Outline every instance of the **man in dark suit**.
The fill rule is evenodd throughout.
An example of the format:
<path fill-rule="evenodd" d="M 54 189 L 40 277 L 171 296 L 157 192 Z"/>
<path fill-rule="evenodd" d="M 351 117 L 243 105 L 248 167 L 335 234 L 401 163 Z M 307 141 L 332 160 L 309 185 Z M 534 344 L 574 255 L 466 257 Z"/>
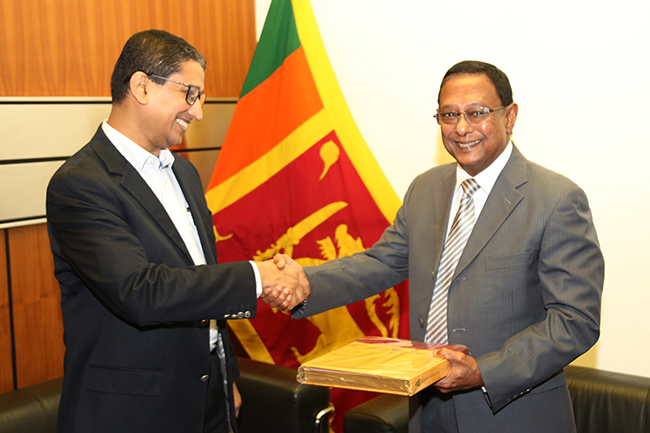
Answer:
<path fill-rule="evenodd" d="M 239 373 L 233 348 L 228 337 L 226 320 L 254 317 L 259 295 L 273 306 L 288 310 L 309 296 L 309 288 L 298 285 L 299 271 L 280 272 L 272 262 L 241 262 L 217 265 L 212 217 L 204 199 L 201 180 L 194 166 L 183 158 L 176 158 L 167 148 L 180 143 L 189 123 L 202 119 L 205 61 L 198 51 L 182 39 L 163 31 L 150 30 L 134 34 L 127 42 L 114 68 L 111 83 L 113 105 L 109 119 L 100 126 L 92 140 L 71 158 L 53 176 L 47 192 L 47 217 L 56 276 L 60 283 L 66 346 L 64 380 L 58 423 L 58 432 L 162 432 L 225 433 L 236 430 L 235 415 L 241 401 L 235 385 Z"/>
<path fill-rule="evenodd" d="M 411 431 L 469 433 L 540 432 L 576 432 L 563 368 L 598 341 L 604 265 L 585 192 L 568 179 L 527 160 L 510 140 L 518 112 L 507 76 L 496 67 L 482 62 L 466 61 L 453 66 L 442 80 L 437 118 L 445 148 L 458 162 L 436 167 L 418 176 L 410 186 L 395 220 L 375 245 L 365 252 L 305 269 L 314 292 L 305 306 L 294 312 L 294 317 L 304 317 L 372 296 L 408 278 L 410 282 L 410 335 L 413 340 L 466 345 L 472 356 L 442 348 L 437 354 L 451 361 L 450 375 L 416 395 L 418 411 L 412 413 Z M 465 201 L 462 185 L 469 178 L 479 189 L 466 199 L 473 211 L 465 245 L 454 247 L 452 221 Z M 445 254 L 451 255 L 456 247 L 458 252 L 445 290 L 438 289 L 446 264 Z M 443 327 L 438 338 L 434 328 L 439 316 Z M 435 296 L 442 296 L 440 304 L 435 302 Z"/>

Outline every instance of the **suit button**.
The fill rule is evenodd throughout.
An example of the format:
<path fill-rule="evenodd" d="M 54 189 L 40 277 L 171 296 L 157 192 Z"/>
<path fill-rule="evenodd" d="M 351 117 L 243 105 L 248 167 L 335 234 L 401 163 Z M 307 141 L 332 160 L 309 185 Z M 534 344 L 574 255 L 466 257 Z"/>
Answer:
<path fill-rule="evenodd" d="M 232 316 L 229 314 L 225 314 L 224 317 L 224 319 L 228 319 Z"/>
<path fill-rule="evenodd" d="M 208 381 L 209 377 L 209 375 L 204 375 L 199 379 L 203 382 L 204 382 Z"/>
<path fill-rule="evenodd" d="M 244 314 L 245 319 L 246 318 L 250 318 L 251 316 L 251 315 L 250 311 L 246 311 Z"/>
<path fill-rule="evenodd" d="M 422 328 L 424 328 L 424 320 L 421 318 L 419 318 L 419 326 Z"/>
<path fill-rule="evenodd" d="M 435 272 L 432 272 L 432 279 L 435 279 Z"/>
<path fill-rule="evenodd" d="M 208 320 L 205 319 L 200 321 L 200 325 L 201 327 L 205 327 L 209 326 L 209 320 Z"/>
<path fill-rule="evenodd" d="M 239 312 L 237 315 L 237 316 L 238 319 L 242 319 L 244 317 L 244 313 L 243 312 Z"/>

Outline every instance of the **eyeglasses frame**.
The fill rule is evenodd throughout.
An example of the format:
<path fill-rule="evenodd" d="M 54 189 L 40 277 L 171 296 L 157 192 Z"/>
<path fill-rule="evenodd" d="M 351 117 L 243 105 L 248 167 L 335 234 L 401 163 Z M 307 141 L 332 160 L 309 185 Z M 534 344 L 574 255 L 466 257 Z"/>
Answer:
<path fill-rule="evenodd" d="M 463 115 L 468 123 L 475 125 L 486 121 L 493 112 L 499 110 L 506 108 L 506 106 L 500 106 L 495 108 L 481 107 L 487 109 L 489 112 L 488 117 L 485 119 L 475 123 L 471 121 L 468 116 L 467 112 L 472 110 L 468 110 L 461 112 L 456 113 L 456 122 L 452 124 L 442 123 L 439 117 L 441 113 L 437 108 L 436 110 L 436 114 L 433 116 L 437 121 L 440 126 L 453 126 L 457 125 L 457 124 L 460 119 L 461 115 Z"/>
<path fill-rule="evenodd" d="M 197 101 L 195 100 L 199 100 L 206 94 L 203 92 L 201 92 L 199 87 L 186 83 L 171 79 L 157 75 L 144 72 L 147 76 L 156 78 L 164 80 L 183 85 L 187 87 L 186 97 L 185 99 L 187 103 L 191 106 Z M 197 88 L 199 92 L 198 93 L 196 98 L 191 103 L 189 99 L 190 97 L 190 92 L 192 88 Z"/>

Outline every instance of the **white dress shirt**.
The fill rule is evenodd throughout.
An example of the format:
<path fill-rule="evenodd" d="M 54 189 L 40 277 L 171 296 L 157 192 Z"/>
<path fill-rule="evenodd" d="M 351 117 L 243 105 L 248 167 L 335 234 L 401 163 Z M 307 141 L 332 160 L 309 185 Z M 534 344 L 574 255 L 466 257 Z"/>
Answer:
<path fill-rule="evenodd" d="M 473 198 L 475 210 L 475 219 L 473 223 L 477 220 L 497 179 L 507 163 L 513 151 L 513 145 L 511 141 L 504 150 L 491 165 L 473 177 L 481 187 L 474 193 Z M 457 165 L 456 176 L 456 183 L 450 209 L 450 215 L 447 228 L 446 238 L 451 228 L 454 217 L 458 211 L 463 193 L 461 185 L 463 181 L 472 177 L 459 165 Z"/>
<path fill-rule="evenodd" d="M 513 151 L 513 145 L 510 141 L 504 150 L 491 165 L 476 175 L 474 178 L 479 184 L 481 188 L 474 193 L 473 198 L 475 209 L 475 218 L 474 223 L 476 222 L 498 177 L 501 173 L 508 161 Z M 454 216 L 458 211 L 463 193 L 461 185 L 463 181 L 472 177 L 463 169 L 458 164 L 456 172 L 456 183 L 450 209 L 450 216 L 447 228 L 447 233 L 445 239 L 450 231 Z M 481 389 L 488 405 L 492 407 L 486 387 L 482 385 Z"/>

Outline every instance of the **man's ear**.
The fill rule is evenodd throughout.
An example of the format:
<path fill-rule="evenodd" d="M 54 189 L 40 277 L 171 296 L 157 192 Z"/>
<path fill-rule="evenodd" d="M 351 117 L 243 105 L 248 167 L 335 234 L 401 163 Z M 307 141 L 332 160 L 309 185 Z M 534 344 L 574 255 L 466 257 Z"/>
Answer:
<path fill-rule="evenodd" d="M 515 124 L 518 113 L 518 106 L 516 103 L 512 103 L 510 106 L 506 107 L 506 130 L 507 134 L 511 135 Z"/>
<path fill-rule="evenodd" d="M 148 103 L 148 96 L 147 87 L 149 83 L 148 76 L 144 72 L 138 71 L 131 75 L 129 84 L 130 90 L 134 97 L 139 103 L 144 105 Z"/>

